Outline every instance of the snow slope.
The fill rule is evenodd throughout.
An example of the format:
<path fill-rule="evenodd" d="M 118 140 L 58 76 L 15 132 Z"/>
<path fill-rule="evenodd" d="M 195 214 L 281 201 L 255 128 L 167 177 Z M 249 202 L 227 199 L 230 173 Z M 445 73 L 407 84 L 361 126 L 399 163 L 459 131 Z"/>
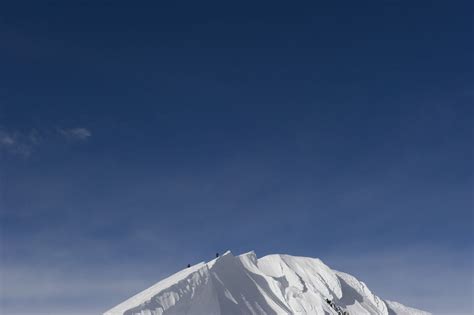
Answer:
<path fill-rule="evenodd" d="M 318 259 L 285 255 L 269 255 L 258 259 L 253 251 L 239 256 L 234 256 L 229 251 L 222 256 L 207 263 L 201 263 L 181 271 L 161 281 L 104 313 L 106 315 L 211 315 L 266 314 L 270 315 L 283 314 L 315 314 L 328 315 L 341 313 L 352 314 L 415 315 L 428 315 L 428 313 L 404 306 L 396 302 L 385 301 L 373 294 L 363 282 L 348 274 L 331 269 Z"/>

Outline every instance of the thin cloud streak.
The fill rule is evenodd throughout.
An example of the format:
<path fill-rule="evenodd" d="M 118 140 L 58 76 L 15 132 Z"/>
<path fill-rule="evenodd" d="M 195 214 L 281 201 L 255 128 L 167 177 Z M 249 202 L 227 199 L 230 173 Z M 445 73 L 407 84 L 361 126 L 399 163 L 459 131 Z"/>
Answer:
<path fill-rule="evenodd" d="M 36 129 L 32 129 L 28 132 L 13 130 L 0 129 L 0 152 L 8 153 L 13 156 L 18 156 L 24 158 L 29 158 L 41 144 L 47 140 L 51 140 L 56 136 L 57 137 L 57 133 L 63 137 L 71 140 L 80 141 L 85 141 L 92 136 L 92 132 L 89 129 L 82 127 L 76 128 L 59 128 L 56 133 L 53 131 L 44 130 L 41 132 Z"/>
<path fill-rule="evenodd" d="M 92 134 L 90 130 L 86 128 L 80 127 L 76 128 L 62 129 L 59 129 L 59 133 L 64 136 L 71 139 L 80 140 L 87 140 L 90 136 L 91 138 Z"/>

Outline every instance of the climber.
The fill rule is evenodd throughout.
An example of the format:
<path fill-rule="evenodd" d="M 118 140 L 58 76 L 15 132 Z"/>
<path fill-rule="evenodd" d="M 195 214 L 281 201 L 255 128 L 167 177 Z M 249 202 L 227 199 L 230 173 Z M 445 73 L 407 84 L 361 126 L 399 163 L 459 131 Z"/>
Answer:
<path fill-rule="evenodd" d="M 191 264 L 189 264 L 188 263 L 187 268 L 190 268 L 191 266 Z"/>
<path fill-rule="evenodd" d="M 219 253 L 217 251 L 216 256 L 217 259 L 219 257 Z"/>

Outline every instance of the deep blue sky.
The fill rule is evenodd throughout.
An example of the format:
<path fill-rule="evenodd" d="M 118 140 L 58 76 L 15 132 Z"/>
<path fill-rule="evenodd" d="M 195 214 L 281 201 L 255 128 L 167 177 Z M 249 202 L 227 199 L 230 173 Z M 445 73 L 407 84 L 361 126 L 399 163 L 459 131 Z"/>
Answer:
<path fill-rule="evenodd" d="M 317 2 L 217 3 L 97 1 L 58 2 L 14 1 L 0 5 L 0 185 L 1 280 L 0 311 L 13 315 L 40 314 L 84 315 L 98 313 L 189 263 L 211 259 L 216 251 L 232 250 L 235 254 L 254 249 L 258 255 L 281 253 L 319 257 L 331 266 L 361 277 L 378 295 L 443 314 L 469 314 L 472 310 L 473 193 L 473 5 L 471 1 L 337 1 Z"/>

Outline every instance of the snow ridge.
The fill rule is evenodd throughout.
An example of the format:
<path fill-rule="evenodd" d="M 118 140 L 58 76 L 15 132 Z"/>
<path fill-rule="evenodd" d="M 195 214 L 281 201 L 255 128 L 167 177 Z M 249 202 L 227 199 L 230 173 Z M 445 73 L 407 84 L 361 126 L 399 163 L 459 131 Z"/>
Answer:
<path fill-rule="evenodd" d="M 233 256 L 229 250 L 222 256 L 207 263 L 201 263 L 183 270 L 161 281 L 104 313 L 103 315 L 236 315 L 245 314 L 259 315 L 300 314 L 314 314 L 329 315 L 333 314 L 428 315 L 429 313 L 410 308 L 396 302 L 385 301 L 373 294 L 365 284 L 349 274 L 332 270 L 319 259 L 284 255 L 269 255 L 258 259 L 253 251 L 239 256 Z"/>

